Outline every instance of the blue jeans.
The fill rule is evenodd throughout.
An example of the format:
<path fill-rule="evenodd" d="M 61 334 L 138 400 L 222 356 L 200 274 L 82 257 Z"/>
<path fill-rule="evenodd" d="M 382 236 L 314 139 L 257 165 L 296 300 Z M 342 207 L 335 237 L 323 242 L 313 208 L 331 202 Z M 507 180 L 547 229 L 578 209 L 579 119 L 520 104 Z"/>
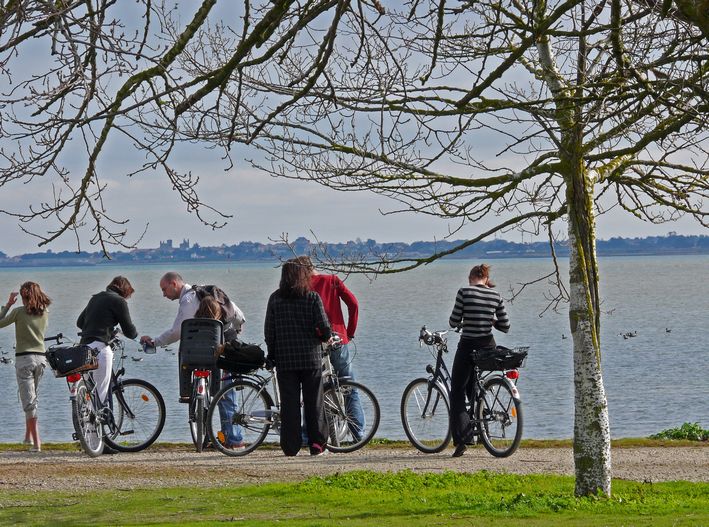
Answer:
<path fill-rule="evenodd" d="M 238 409 L 238 405 L 236 399 L 236 391 L 230 390 L 218 401 L 218 408 L 221 425 L 221 429 L 225 437 L 225 443 L 228 447 L 243 442 L 242 430 L 239 425 L 232 424 L 232 419 L 234 414 Z M 227 378 L 224 383 L 230 382 L 232 380 Z"/>
<path fill-rule="evenodd" d="M 355 439 L 360 439 L 366 424 L 359 397 L 358 391 L 354 389 L 346 401 L 346 409 L 348 416 L 352 418 L 351 431 Z M 330 356 L 331 362 L 335 371 L 339 378 L 347 377 L 351 380 L 355 381 L 354 369 L 352 365 L 349 348 L 349 344 L 344 344 L 339 351 L 332 352 Z"/>

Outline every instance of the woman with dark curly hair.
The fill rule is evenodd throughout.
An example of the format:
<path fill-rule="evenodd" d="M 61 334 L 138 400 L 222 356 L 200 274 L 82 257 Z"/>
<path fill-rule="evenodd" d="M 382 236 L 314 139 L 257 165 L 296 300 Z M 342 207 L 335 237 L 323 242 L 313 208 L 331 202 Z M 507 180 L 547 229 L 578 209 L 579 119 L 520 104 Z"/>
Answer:
<path fill-rule="evenodd" d="M 301 390 L 305 420 L 311 456 L 325 453 L 327 429 L 323 407 L 323 400 L 321 343 L 330 341 L 331 330 L 319 295 L 310 289 L 311 270 L 296 260 L 289 260 L 283 265 L 279 289 L 269 297 L 265 321 L 265 337 L 269 359 L 276 365 L 278 382 L 281 398 L 281 448 L 286 456 L 295 456 L 300 449 L 302 441 L 301 424 Z"/>
<path fill-rule="evenodd" d="M 98 369 L 92 373 L 95 381 L 100 402 L 105 405 L 111 377 L 113 358 L 113 349 L 108 345 L 114 326 L 120 325 L 122 332 L 127 338 L 134 339 L 137 335 L 136 329 L 132 322 L 126 300 L 132 296 L 134 290 L 128 279 L 122 276 L 116 276 L 105 290 L 92 296 L 87 305 L 77 319 L 77 325 L 82 331 L 80 344 L 85 344 L 99 351 L 98 358 Z"/>
<path fill-rule="evenodd" d="M 23 443 L 30 446 L 30 452 L 41 452 L 41 443 L 39 435 L 37 410 L 38 406 L 38 387 L 46 365 L 44 337 L 48 322 L 48 307 L 51 303 L 49 297 L 43 292 L 38 284 L 33 282 L 25 282 L 20 288 L 19 295 L 22 300 L 23 306 L 10 310 L 15 303 L 19 292 L 11 292 L 7 304 L 0 309 L 0 328 L 15 323 L 16 344 L 15 349 L 16 359 L 16 374 L 20 399 L 25 415 L 25 434 Z"/>

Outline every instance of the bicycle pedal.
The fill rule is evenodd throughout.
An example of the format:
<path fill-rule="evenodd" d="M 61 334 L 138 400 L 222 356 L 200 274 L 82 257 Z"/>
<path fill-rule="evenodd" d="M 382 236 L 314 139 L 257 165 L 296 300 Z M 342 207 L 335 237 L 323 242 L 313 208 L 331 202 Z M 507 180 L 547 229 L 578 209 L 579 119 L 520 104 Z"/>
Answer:
<path fill-rule="evenodd" d="M 79 435 L 75 432 L 73 433 L 72 434 L 72 440 L 77 441 L 79 440 Z"/>

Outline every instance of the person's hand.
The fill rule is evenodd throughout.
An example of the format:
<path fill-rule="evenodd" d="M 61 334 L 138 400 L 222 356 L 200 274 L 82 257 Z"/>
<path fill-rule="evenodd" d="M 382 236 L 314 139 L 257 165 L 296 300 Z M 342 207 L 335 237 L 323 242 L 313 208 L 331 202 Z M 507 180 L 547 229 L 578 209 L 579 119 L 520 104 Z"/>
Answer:
<path fill-rule="evenodd" d="M 141 344 L 147 344 L 150 346 L 154 346 L 154 344 L 153 339 L 149 336 L 141 336 L 140 341 Z"/>
<path fill-rule="evenodd" d="M 19 293 L 17 292 L 11 292 L 9 296 L 8 303 L 7 301 L 6 307 L 10 307 L 16 303 L 17 297 Z"/>

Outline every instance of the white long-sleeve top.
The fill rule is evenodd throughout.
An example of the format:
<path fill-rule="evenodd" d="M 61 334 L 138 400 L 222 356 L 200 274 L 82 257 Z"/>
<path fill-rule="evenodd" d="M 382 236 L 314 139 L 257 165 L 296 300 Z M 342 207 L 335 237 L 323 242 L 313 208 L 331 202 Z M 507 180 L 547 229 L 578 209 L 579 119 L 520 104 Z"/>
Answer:
<path fill-rule="evenodd" d="M 180 294 L 178 312 L 171 328 L 170 328 L 157 337 L 153 339 L 156 346 L 165 346 L 179 340 L 181 335 L 181 325 L 184 320 L 194 318 L 200 303 L 195 292 L 190 284 L 184 284 Z M 233 301 L 231 303 L 241 326 L 245 321 L 245 317 L 243 313 Z"/>

